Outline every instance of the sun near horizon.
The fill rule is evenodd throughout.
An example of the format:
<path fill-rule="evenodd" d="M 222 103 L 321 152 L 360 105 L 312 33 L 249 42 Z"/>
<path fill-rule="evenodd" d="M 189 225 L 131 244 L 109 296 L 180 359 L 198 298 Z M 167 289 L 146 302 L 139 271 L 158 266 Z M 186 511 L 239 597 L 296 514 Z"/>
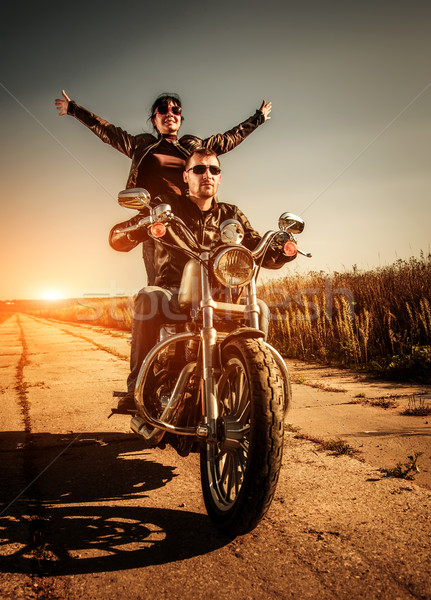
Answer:
<path fill-rule="evenodd" d="M 65 299 L 64 295 L 61 291 L 53 289 L 42 291 L 39 297 L 40 299 L 49 301 L 53 301 Z"/>

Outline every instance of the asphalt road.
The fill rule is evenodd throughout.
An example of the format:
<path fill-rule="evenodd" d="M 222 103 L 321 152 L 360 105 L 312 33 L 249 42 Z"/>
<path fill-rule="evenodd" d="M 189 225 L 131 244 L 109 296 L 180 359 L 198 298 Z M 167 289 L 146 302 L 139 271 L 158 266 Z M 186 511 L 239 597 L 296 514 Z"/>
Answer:
<path fill-rule="evenodd" d="M 275 598 L 312 599 L 378 599 L 431 598 L 429 541 L 430 491 L 412 481 L 383 477 L 370 457 L 376 453 L 369 444 L 363 461 L 320 451 L 316 445 L 287 430 L 283 466 L 275 499 L 263 522 L 251 533 L 230 541 L 216 531 L 207 517 L 201 496 L 197 454 L 182 459 L 172 450 L 146 450 L 130 431 L 128 416 L 109 417 L 113 389 L 122 389 L 129 369 L 127 335 L 76 325 L 62 324 L 19 314 L 0 325 L 1 468 L 0 508 L 0 598 L 77 599 L 256 599 Z M 310 388 L 294 385 L 295 403 L 287 421 L 317 436 L 319 419 L 307 407 Z M 361 446 L 368 435 L 358 438 L 365 426 L 337 412 L 335 420 L 354 433 L 350 441 Z M 322 414 L 337 410 L 329 392 L 312 388 L 326 407 Z M 423 421 L 414 426 L 417 444 L 428 434 Z M 322 435 L 333 435 L 329 424 L 321 430 Z"/>

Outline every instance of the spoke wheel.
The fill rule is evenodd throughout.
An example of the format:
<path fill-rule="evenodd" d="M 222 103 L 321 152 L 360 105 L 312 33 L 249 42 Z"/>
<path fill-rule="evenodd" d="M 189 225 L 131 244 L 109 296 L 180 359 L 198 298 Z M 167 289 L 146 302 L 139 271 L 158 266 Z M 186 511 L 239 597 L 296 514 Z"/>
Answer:
<path fill-rule="evenodd" d="M 208 514 L 218 527 L 229 535 L 240 535 L 254 528 L 269 508 L 274 494 L 281 465 L 283 440 L 284 388 L 278 368 L 269 350 L 258 340 L 237 340 L 228 344 L 223 351 L 223 370 L 218 383 L 217 396 L 219 408 L 219 440 L 217 444 L 205 444 L 201 451 L 201 476 L 204 499 Z"/>

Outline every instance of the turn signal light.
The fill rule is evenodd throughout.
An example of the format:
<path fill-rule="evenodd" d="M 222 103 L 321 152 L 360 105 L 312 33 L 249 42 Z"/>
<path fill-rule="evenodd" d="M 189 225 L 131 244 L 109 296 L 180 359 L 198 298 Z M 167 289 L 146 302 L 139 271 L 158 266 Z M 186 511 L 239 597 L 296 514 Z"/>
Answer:
<path fill-rule="evenodd" d="M 166 227 L 163 223 L 159 222 L 155 222 L 151 227 L 151 232 L 154 237 L 159 238 L 164 236 L 166 232 Z"/>
<path fill-rule="evenodd" d="M 284 248 L 284 252 L 286 256 L 295 256 L 297 253 L 297 247 L 295 243 L 290 240 L 285 243 Z"/>

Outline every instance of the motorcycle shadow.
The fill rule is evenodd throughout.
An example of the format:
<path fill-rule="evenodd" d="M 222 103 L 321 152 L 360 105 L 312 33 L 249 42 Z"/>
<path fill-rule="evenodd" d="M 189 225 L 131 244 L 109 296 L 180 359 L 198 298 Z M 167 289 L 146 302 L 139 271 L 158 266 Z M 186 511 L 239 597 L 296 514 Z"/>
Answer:
<path fill-rule="evenodd" d="M 227 544 L 231 540 L 214 530 L 207 516 L 189 511 L 123 506 L 87 506 L 83 507 L 55 507 L 49 511 L 49 519 L 41 526 L 45 529 L 40 536 L 38 547 L 28 541 L 27 524 L 14 520 L 3 531 L 3 546 L 8 543 L 5 534 L 7 528 L 10 545 L 21 547 L 8 556 L 0 557 L 0 572 L 11 573 L 24 573 L 48 576 L 67 575 L 126 570 L 179 561 L 208 553 Z M 24 531 L 25 543 L 18 543 Z M 3 517 L 1 527 L 6 525 Z"/>
<path fill-rule="evenodd" d="M 60 575 L 123 570 L 167 563 L 208 553 L 230 542 L 215 529 L 206 515 L 190 511 L 145 507 L 145 500 L 149 492 L 163 487 L 175 477 L 176 466 L 166 464 L 170 456 L 160 451 L 160 463 L 142 448 L 142 442 L 132 434 L 104 433 L 66 434 L 35 434 L 26 441 L 21 432 L 8 432 L 2 435 L 2 449 L 9 485 L 3 486 L 0 496 L 3 506 L 0 518 L 1 543 L 0 572 L 11 573 L 30 573 L 40 575 Z"/>

